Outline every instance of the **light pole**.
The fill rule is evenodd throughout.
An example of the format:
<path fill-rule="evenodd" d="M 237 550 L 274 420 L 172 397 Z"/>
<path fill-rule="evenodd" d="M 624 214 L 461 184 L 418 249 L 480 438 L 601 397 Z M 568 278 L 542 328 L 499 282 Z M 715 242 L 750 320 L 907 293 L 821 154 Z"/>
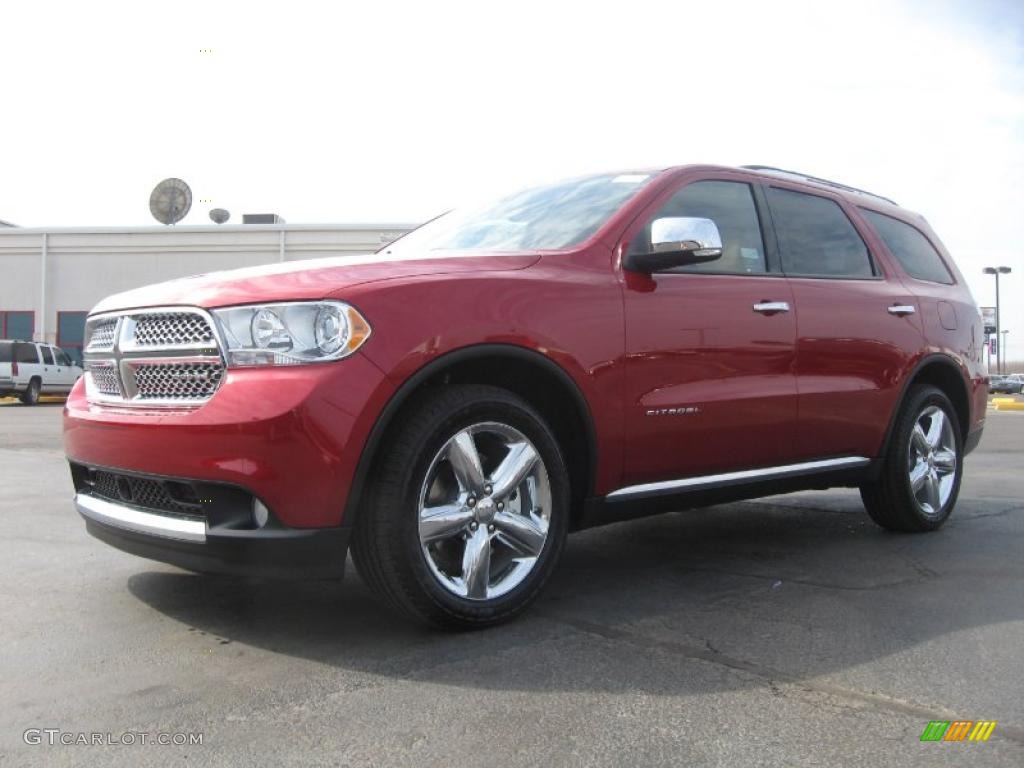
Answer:
<path fill-rule="evenodd" d="M 990 274 L 995 276 L 996 293 L 996 330 L 997 352 L 997 373 L 1002 373 L 1003 369 L 1003 352 L 1000 343 L 1000 311 L 999 280 L 1000 274 L 1007 274 L 1011 272 L 1011 268 L 1006 266 L 1000 266 L 998 267 L 985 267 L 982 271 L 986 274 Z"/>
<path fill-rule="evenodd" d="M 1002 361 L 1006 355 L 1008 347 L 1008 336 L 1009 330 L 1001 330 L 1002 340 L 1002 345 L 1000 349 L 1000 361 Z M 1005 371 L 1005 365 L 1004 368 Z"/>

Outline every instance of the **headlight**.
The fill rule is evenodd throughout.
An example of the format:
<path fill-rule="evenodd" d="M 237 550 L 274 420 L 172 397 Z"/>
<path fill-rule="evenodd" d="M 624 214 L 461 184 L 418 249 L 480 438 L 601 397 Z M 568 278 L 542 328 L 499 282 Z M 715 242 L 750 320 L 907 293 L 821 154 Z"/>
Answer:
<path fill-rule="evenodd" d="M 218 323 L 227 347 L 227 363 L 232 366 L 291 365 L 336 360 L 354 353 L 370 335 L 370 326 L 358 311 L 343 302 L 319 301 L 246 306 L 221 309 L 212 312 Z"/>

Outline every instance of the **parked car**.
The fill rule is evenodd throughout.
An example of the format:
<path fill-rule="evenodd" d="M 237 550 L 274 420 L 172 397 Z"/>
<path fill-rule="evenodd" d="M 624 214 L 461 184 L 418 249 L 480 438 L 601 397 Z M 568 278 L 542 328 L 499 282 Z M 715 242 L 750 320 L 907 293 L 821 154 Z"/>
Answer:
<path fill-rule="evenodd" d="M 1024 380 L 1016 375 L 1000 376 L 990 376 L 989 387 L 989 391 L 994 394 L 1019 394 L 1024 393 Z"/>
<path fill-rule="evenodd" d="M 37 403 L 41 394 L 68 394 L 83 372 L 82 368 L 74 364 L 69 355 L 62 348 L 38 342 L 7 340 L 0 340 L 0 397 L 17 395 L 25 405 L 33 405 Z"/>
<path fill-rule="evenodd" d="M 126 551 L 195 570 L 311 577 L 340 576 L 349 547 L 363 580 L 400 610 L 438 626 L 479 627 L 509 619 L 535 599 L 557 565 L 568 531 L 655 513 L 806 488 L 858 487 L 871 519 L 889 530 L 919 532 L 939 529 L 955 507 L 966 455 L 980 442 L 987 407 L 980 313 L 949 254 L 924 219 L 881 197 L 820 179 L 775 169 L 686 166 L 667 170 L 601 174 L 520 192 L 478 209 L 445 214 L 373 255 L 282 264 L 200 276 L 123 293 L 102 301 L 87 318 L 84 381 L 75 386 L 64 413 L 64 434 L 79 510 L 90 534 Z"/>

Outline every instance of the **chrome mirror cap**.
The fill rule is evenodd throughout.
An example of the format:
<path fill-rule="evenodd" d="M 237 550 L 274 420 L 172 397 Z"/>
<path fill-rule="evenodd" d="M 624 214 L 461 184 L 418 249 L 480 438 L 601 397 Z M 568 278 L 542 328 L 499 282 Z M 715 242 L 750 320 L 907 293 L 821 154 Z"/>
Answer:
<path fill-rule="evenodd" d="M 720 232 L 712 219 L 693 217 L 667 217 L 655 219 L 651 225 L 651 245 L 654 252 L 674 251 L 683 252 L 699 259 L 713 259 L 721 256 L 723 247 Z"/>

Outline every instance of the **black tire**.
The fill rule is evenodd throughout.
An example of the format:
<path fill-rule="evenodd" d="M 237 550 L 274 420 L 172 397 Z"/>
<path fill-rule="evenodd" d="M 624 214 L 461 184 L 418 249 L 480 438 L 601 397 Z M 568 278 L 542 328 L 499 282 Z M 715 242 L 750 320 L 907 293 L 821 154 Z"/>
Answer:
<path fill-rule="evenodd" d="M 958 496 L 963 470 L 963 439 L 959 422 L 950 400 L 941 390 L 924 384 L 911 390 L 905 400 L 897 419 L 878 478 L 875 482 L 863 485 L 860 490 L 865 508 L 874 522 L 888 530 L 898 532 L 925 532 L 937 530 L 946 522 L 954 507 Z M 954 476 L 948 497 L 937 509 L 925 510 L 912 490 L 909 472 L 912 459 L 911 439 L 914 428 L 927 411 L 933 408 L 941 410 L 951 426 L 951 435 L 955 445 Z"/>
<path fill-rule="evenodd" d="M 23 404 L 31 406 L 38 403 L 40 395 L 41 384 L 39 378 L 32 378 L 29 383 L 28 388 L 20 395 L 20 399 Z"/>
<path fill-rule="evenodd" d="M 430 390 L 418 397 L 396 417 L 397 425 L 380 445 L 353 535 L 352 554 L 359 573 L 368 586 L 400 611 L 420 621 L 446 629 L 478 629 L 505 622 L 523 611 L 538 595 L 552 573 L 560 557 L 567 532 L 570 504 L 570 487 L 566 465 L 554 435 L 541 416 L 526 401 L 503 389 L 479 385 L 454 385 Z M 457 595 L 444 587 L 429 566 L 419 537 L 419 497 L 435 457 L 452 437 L 468 426 L 483 422 L 496 422 L 516 429 L 531 441 L 546 470 L 551 493 L 551 507 L 546 540 L 532 568 L 521 583 L 497 598 L 471 600 Z"/>

